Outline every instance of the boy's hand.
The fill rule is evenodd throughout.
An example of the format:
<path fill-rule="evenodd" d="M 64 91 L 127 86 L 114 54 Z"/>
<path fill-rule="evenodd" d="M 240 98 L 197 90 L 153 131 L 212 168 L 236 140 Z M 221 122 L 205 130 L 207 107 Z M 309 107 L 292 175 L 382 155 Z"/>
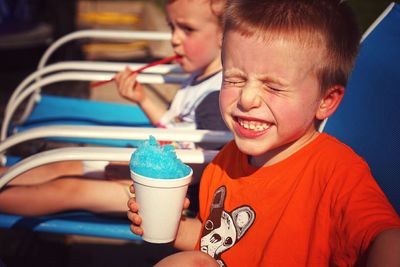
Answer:
<path fill-rule="evenodd" d="M 140 104 L 143 100 L 145 96 L 145 92 L 143 86 L 136 80 L 137 78 L 138 73 L 133 73 L 131 69 L 127 66 L 124 70 L 116 74 L 114 78 L 117 85 L 117 88 L 120 95 L 125 98 L 136 103 Z"/>
<path fill-rule="evenodd" d="M 138 214 L 139 207 L 135 199 L 135 197 L 133 197 L 129 199 L 127 204 L 129 209 L 127 213 L 128 220 L 129 219 L 132 223 L 130 226 L 130 230 L 135 234 L 141 236 L 143 235 L 143 228 L 141 228 L 142 219 Z M 189 207 L 190 203 L 189 199 L 185 198 L 184 202 L 183 209 L 187 209 Z M 130 187 L 130 191 L 133 195 L 134 193 L 134 187 L 132 184 Z"/>
<path fill-rule="evenodd" d="M 133 223 L 130 225 L 130 229 L 134 234 L 142 236 L 143 234 L 143 230 L 140 226 L 142 221 L 141 217 L 138 215 L 138 211 L 139 207 L 136 201 L 135 197 L 133 197 L 129 199 L 127 204 L 129 209 L 127 213 L 127 218 Z M 130 191 L 133 195 L 134 193 L 134 187 L 132 184 L 130 187 Z"/>

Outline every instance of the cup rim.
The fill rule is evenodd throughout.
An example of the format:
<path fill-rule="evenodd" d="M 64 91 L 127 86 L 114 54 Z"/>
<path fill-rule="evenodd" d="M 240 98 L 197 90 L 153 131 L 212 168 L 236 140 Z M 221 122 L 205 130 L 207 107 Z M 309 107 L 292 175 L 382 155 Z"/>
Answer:
<path fill-rule="evenodd" d="M 179 178 L 168 179 L 147 177 L 143 175 L 137 173 L 132 170 L 130 170 L 132 180 L 133 180 L 134 183 L 144 184 L 143 185 L 155 187 L 168 187 L 168 188 L 184 186 L 189 184 L 191 182 L 192 178 L 193 172 L 192 168 L 190 168 L 190 173 L 187 175 L 183 177 Z"/>

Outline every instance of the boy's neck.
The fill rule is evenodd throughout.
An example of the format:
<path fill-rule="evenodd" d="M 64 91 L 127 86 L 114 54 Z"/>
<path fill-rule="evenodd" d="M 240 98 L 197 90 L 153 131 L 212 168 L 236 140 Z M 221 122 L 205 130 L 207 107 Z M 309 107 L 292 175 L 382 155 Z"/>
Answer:
<path fill-rule="evenodd" d="M 287 144 L 281 147 L 274 149 L 263 155 L 257 156 L 250 156 L 249 154 L 248 160 L 250 165 L 257 167 L 264 167 L 273 165 L 279 162 L 288 158 L 309 144 L 321 134 L 317 131 L 314 132 L 301 138 L 297 140 Z"/>
<path fill-rule="evenodd" d="M 196 83 L 198 81 L 201 81 L 214 74 L 222 70 L 222 66 L 221 59 L 220 57 L 217 57 L 209 64 L 201 71 L 200 71 L 198 75 L 195 79 Z"/>
<path fill-rule="evenodd" d="M 205 76 L 200 73 L 200 75 L 194 77 L 194 78 L 191 83 L 191 85 L 196 85 L 201 83 L 209 79 L 214 76 L 222 70 L 219 70 L 217 71 L 206 76 Z M 200 76 L 201 74 L 201 78 L 199 78 Z"/>

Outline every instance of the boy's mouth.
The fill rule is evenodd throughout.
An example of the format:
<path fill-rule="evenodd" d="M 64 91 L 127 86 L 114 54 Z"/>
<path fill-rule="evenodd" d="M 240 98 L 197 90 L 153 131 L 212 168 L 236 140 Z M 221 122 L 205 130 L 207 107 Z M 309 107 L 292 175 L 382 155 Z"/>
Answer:
<path fill-rule="evenodd" d="M 176 61 L 177 60 L 182 60 L 183 59 L 183 55 L 180 54 L 176 52 L 174 52 L 177 57 Z"/>
<path fill-rule="evenodd" d="M 176 61 L 178 64 L 182 64 L 183 62 L 183 56 L 180 55 L 176 55 L 178 56 L 176 60 Z"/>
<path fill-rule="evenodd" d="M 235 117 L 235 122 L 237 122 L 233 125 L 233 129 L 235 133 L 244 138 L 257 138 L 267 133 L 273 124 L 263 121 L 247 118 L 240 117 Z"/>
<path fill-rule="evenodd" d="M 239 125 L 243 128 L 247 130 L 258 132 L 262 132 L 265 131 L 270 128 L 271 124 L 266 122 L 255 120 L 250 120 L 242 118 L 237 117 L 236 120 Z"/>

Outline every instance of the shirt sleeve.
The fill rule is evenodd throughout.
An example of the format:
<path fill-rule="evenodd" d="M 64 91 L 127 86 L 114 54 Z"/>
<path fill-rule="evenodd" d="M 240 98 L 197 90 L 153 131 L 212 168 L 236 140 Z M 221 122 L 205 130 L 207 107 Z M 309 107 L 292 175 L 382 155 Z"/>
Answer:
<path fill-rule="evenodd" d="M 350 169 L 344 168 L 337 172 L 339 176 L 342 177 L 341 182 L 337 184 L 338 193 L 333 205 L 332 210 L 336 221 L 335 240 L 331 244 L 335 244 L 336 256 L 335 260 L 341 267 L 345 260 L 346 254 L 348 257 L 365 258 L 365 253 L 376 236 L 387 229 L 400 228 L 400 220 L 396 212 L 388 200 L 371 174 L 368 167 L 363 164 L 358 164 Z"/>
<path fill-rule="evenodd" d="M 168 109 L 163 115 L 160 119 L 159 123 L 164 126 L 168 128 L 172 127 L 170 125 L 171 123 L 174 119 L 180 112 L 180 106 L 184 99 L 184 91 L 183 89 L 179 89 L 173 99 Z"/>
<path fill-rule="evenodd" d="M 219 91 L 213 91 L 206 96 L 197 107 L 195 111 L 195 120 L 197 129 L 217 130 L 224 131 L 229 131 L 225 123 L 222 118 L 219 107 Z M 218 144 L 204 143 L 199 145 L 202 149 L 220 149 L 222 145 Z"/>

